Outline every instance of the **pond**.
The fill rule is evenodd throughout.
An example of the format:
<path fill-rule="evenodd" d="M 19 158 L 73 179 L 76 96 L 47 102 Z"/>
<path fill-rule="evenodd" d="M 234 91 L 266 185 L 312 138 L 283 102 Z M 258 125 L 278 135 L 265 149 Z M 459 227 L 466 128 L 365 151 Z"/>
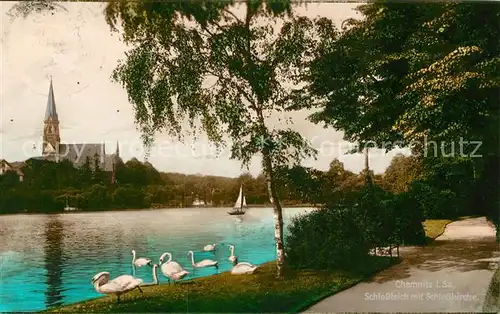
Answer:
<path fill-rule="evenodd" d="M 219 261 L 219 273 L 230 270 L 228 245 L 234 245 L 239 261 L 261 264 L 275 259 L 274 222 L 272 208 L 250 208 L 243 216 L 229 216 L 226 208 L 183 208 L 135 211 L 121 211 L 43 215 L 14 215 L 0 216 L 0 312 L 25 311 L 37 311 L 52 306 L 72 303 L 103 296 L 96 292 L 91 284 L 91 278 L 100 271 L 108 271 L 113 278 L 123 274 L 132 274 L 132 249 L 136 249 L 138 257 L 150 257 L 156 264 L 162 252 L 171 252 L 175 260 L 191 272 L 191 262 L 186 253 L 190 250 L 195 251 L 195 261 L 207 258 Z M 311 208 L 285 208 L 284 213 L 285 229 L 293 216 L 311 211 Z M 146 282 L 152 282 L 151 267 L 137 268 L 136 275 Z M 217 274 L 214 268 L 196 269 L 196 274 L 190 274 L 186 279 Z M 203 246 L 215 243 L 223 244 L 214 253 L 202 252 Z M 160 270 L 158 276 L 161 283 L 167 283 Z"/>

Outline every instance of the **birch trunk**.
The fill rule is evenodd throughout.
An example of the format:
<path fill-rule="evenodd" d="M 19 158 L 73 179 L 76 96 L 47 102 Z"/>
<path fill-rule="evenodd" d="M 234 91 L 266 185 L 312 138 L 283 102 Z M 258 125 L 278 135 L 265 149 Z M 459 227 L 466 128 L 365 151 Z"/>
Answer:
<path fill-rule="evenodd" d="M 284 248 L 283 231 L 284 225 L 283 221 L 282 208 L 278 196 L 275 185 L 272 161 L 270 155 L 264 151 L 263 156 L 268 192 L 269 195 L 273 201 L 273 205 L 275 225 L 275 235 L 276 253 L 277 275 L 278 278 L 283 278 L 284 276 L 285 255 Z"/>

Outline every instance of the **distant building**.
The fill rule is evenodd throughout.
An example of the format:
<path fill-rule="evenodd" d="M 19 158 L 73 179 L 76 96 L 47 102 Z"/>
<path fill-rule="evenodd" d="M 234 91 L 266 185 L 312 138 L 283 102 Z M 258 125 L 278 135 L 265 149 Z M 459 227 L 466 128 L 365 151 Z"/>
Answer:
<path fill-rule="evenodd" d="M 17 173 L 19 177 L 19 180 L 22 182 L 24 178 L 24 174 L 20 170 L 24 162 L 16 162 L 10 163 L 8 162 L 4 159 L 0 159 L 0 175 L 2 175 L 9 171 L 13 171 Z"/>
<path fill-rule="evenodd" d="M 121 160 L 119 154 L 119 146 L 118 141 L 114 155 L 106 155 L 105 144 L 89 143 L 61 143 L 58 114 L 57 115 L 52 79 L 50 80 L 49 92 L 44 121 L 42 156 L 32 157 L 32 159 L 37 159 L 48 160 L 57 162 L 65 160 L 70 160 L 77 169 L 89 161 L 91 167 L 98 166 L 101 170 L 111 173 L 111 180 L 113 184 L 116 179 L 116 175 L 115 171 L 117 163 Z M 0 176 L 9 171 L 14 171 L 18 173 L 20 181 L 23 181 L 24 176 L 21 169 L 25 162 L 9 162 L 1 158 L 0 163 Z"/>
<path fill-rule="evenodd" d="M 43 159 L 58 162 L 64 160 L 68 160 L 72 162 L 75 167 L 79 168 L 88 161 L 93 168 L 96 164 L 101 169 L 107 172 L 114 172 L 115 166 L 119 159 L 119 145 L 117 144 L 115 153 L 107 156 L 104 143 L 61 143 L 58 114 L 57 113 L 53 88 L 52 79 L 50 80 L 49 92 L 44 121 L 43 141 L 42 150 Z"/>

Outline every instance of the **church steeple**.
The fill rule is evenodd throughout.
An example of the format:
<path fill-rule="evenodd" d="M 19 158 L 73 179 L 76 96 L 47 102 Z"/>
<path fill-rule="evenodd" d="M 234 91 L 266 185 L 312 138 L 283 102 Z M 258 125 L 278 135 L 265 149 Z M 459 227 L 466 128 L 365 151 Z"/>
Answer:
<path fill-rule="evenodd" d="M 116 147 L 116 152 L 115 153 L 116 157 L 119 157 L 119 143 L 117 140 Z"/>
<path fill-rule="evenodd" d="M 58 119 L 58 117 L 56 109 L 54 94 L 53 89 L 52 78 L 50 78 L 50 83 L 47 104 L 45 116 L 45 120 L 46 122 L 49 118 Z"/>
<path fill-rule="evenodd" d="M 51 77 L 50 82 L 49 91 L 46 110 L 44 122 L 43 140 L 43 144 L 42 153 L 45 158 L 51 160 L 57 161 L 58 159 L 60 139 L 59 126 L 59 122 L 55 104 L 55 101 L 53 89 L 52 79 Z"/>

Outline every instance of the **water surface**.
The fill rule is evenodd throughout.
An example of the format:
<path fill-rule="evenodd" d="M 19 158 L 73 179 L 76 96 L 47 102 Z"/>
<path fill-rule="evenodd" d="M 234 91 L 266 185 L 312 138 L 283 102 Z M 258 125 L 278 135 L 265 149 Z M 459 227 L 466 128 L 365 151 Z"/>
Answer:
<path fill-rule="evenodd" d="M 173 258 L 191 272 L 187 251 L 194 250 L 196 260 L 208 258 L 219 261 L 219 273 L 230 269 L 228 244 L 235 245 L 235 254 L 240 260 L 258 264 L 275 260 L 274 231 L 274 220 L 271 208 L 250 208 L 245 215 L 238 217 L 228 215 L 226 208 L 191 208 L 187 209 L 166 209 L 143 211 L 123 211 L 45 215 L 16 215 L 0 216 L 0 312 L 42 310 L 55 305 L 67 304 L 102 296 L 93 289 L 90 281 L 95 274 L 102 271 L 109 271 L 112 278 L 124 274 L 131 274 L 132 249 L 136 249 L 138 257 L 148 257 L 157 262 L 160 255 L 167 251 L 173 253 Z M 285 229 L 293 216 L 310 211 L 308 208 L 284 208 Z M 137 268 L 136 275 L 146 282 L 152 282 L 151 267 Z M 189 274 L 190 278 L 213 275 L 217 271 L 212 268 L 196 269 L 196 274 Z M 214 253 L 200 252 L 205 244 L 222 243 L 222 247 Z M 160 282 L 167 282 L 159 271 Z"/>

